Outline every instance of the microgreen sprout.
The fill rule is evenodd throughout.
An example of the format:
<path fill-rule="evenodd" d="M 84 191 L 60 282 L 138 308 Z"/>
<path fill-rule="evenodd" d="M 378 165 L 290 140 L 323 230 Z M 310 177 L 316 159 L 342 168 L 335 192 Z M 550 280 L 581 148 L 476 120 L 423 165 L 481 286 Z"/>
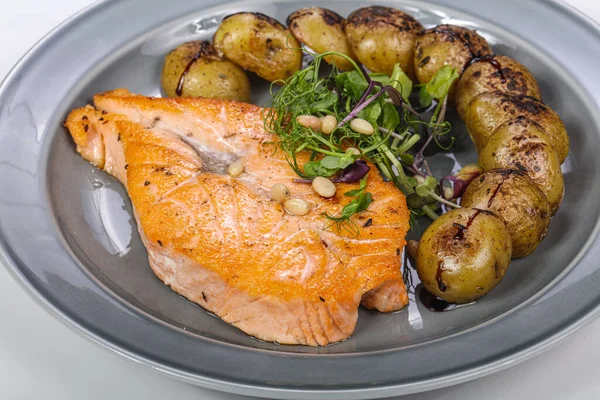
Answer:
<path fill-rule="evenodd" d="M 298 182 L 308 182 L 317 177 L 326 177 L 337 183 L 361 182 L 359 189 L 346 194 L 356 199 L 346 205 L 339 216 L 325 215 L 340 229 L 358 234 L 358 227 L 350 217 L 366 210 L 373 199 L 366 186 L 366 175 L 369 171 L 368 161 L 376 165 L 383 176 L 415 201 L 415 196 L 422 200 L 411 202 L 411 221 L 419 215 L 426 215 L 433 219 L 438 216 L 435 212 L 439 203 L 458 207 L 439 191 L 440 184 L 431 174 L 424 157 L 424 151 L 433 141 L 441 146 L 438 139 L 450 131 L 450 125 L 445 120 L 448 93 L 458 75 L 456 69 L 445 65 L 426 85 L 415 85 L 399 66 L 395 65 L 390 76 L 379 73 L 368 73 L 363 66 L 341 53 L 328 52 L 321 54 L 312 54 L 313 60 L 307 67 L 295 73 L 288 79 L 272 87 L 273 102 L 267 112 L 265 123 L 266 129 L 280 138 L 279 146 L 285 153 L 289 164 L 299 177 Z M 411 106 L 410 97 L 415 87 L 419 89 L 420 107 L 436 106 L 428 122 Z M 346 73 L 323 62 L 326 55 L 346 58 L 354 68 Z M 307 124 L 307 116 L 314 119 L 327 117 L 337 123 L 323 133 Z M 353 130 L 350 126 L 355 117 L 364 120 L 374 128 L 367 133 Z M 310 153 L 310 161 L 299 163 L 300 152 Z M 405 172 L 424 177 L 424 182 L 418 182 Z"/>
<path fill-rule="evenodd" d="M 366 211 L 373 200 L 372 194 L 366 191 L 367 185 L 367 175 L 365 177 L 361 179 L 359 188 L 344 193 L 344 196 L 349 197 L 354 197 L 353 200 L 344 206 L 339 216 L 332 215 L 327 212 L 324 213 L 327 218 L 333 223 L 329 226 L 336 226 L 338 232 L 345 231 L 353 235 L 359 235 L 359 226 L 350 218 L 354 215 Z"/>

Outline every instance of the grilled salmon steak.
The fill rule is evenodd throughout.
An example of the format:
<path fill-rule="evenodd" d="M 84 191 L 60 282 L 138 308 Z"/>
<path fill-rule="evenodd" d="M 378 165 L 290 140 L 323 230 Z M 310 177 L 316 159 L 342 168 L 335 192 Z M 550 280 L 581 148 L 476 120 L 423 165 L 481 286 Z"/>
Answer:
<path fill-rule="evenodd" d="M 120 89 L 94 96 L 94 105 L 73 110 L 67 118 L 66 125 L 83 157 L 125 184 L 133 205 L 140 235 L 148 251 L 150 265 L 156 275 L 172 289 L 250 335 L 265 340 L 284 344 L 323 345 L 347 339 L 355 329 L 359 305 L 384 312 L 400 310 L 408 303 L 407 294 L 402 278 L 400 257 L 409 225 L 409 214 L 404 196 L 390 183 L 384 182 L 373 166 L 368 178 L 368 189 L 374 200 L 366 211 L 351 218 L 360 228 L 359 236 L 336 228 L 323 214 L 339 215 L 343 206 L 353 199 L 342 194 L 357 188 L 359 184 L 339 184 L 336 196 L 328 200 L 317 195 L 310 185 L 293 182 L 297 177 L 276 145 L 277 137 L 264 131 L 263 108 L 239 102 L 197 98 L 164 99 L 144 97 Z M 294 197 L 302 198 L 312 205 L 310 212 L 303 216 L 292 215 L 270 197 L 271 187 L 277 183 L 286 184 Z M 227 174 L 228 166 L 239 159 L 245 171 L 235 179 Z M 307 154 L 299 157 L 300 166 L 309 159 Z"/>

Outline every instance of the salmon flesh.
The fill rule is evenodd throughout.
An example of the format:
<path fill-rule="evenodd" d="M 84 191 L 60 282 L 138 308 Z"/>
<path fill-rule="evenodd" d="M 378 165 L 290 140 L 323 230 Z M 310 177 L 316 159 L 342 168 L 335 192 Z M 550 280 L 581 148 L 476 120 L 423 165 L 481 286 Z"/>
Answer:
<path fill-rule="evenodd" d="M 366 211 L 351 218 L 360 230 L 359 236 L 333 226 L 323 213 L 337 215 L 353 199 L 342 194 L 357 188 L 358 184 L 338 184 L 336 196 L 328 200 L 318 196 L 310 185 L 293 182 L 298 178 L 277 146 L 277 138 L 264 129 L 264 109 L 245 103 L 198 98 L 163 99 L 134 95 L 123 88 L 94 96 L 94 105 L 73 110 L 67 118 L 66 125 L 81 156 L 125 184 L 134 209 L 139 233 L 147 249 L 151 268 L 158 277 L 175 291 L 248 334 L 263 340 L 284 344 L 325 345 L 347 339 L 355 329 L 360 305 L 383 312 L 401 310 L 409 302 L 402 277 L 400 257 L 409 225 L 409 212 L 403 194 L 390 183 L 383 180 L 373 165 L 368 176 L 368 189 L 374 200 Z M 283 182 L 294 196 L 311 203 L 311 211 L 305 216 L 292 216 L 277 202 L 270 199 L 271 186 Z M 227 166 L 238 160 L 244 165 L 244 172 L 236 178 L 227 175 Z M 309 160 L 309 153 L 298 156 L 300 166 Z"/>

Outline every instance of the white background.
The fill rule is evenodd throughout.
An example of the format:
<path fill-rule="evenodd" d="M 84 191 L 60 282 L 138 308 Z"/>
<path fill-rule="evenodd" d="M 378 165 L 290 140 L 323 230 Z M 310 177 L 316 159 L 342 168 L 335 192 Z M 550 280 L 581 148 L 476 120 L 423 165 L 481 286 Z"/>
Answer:
<path fill-rule="evenodd" d="M 0 268 L 0 399 L 93 400 L 142 399 L 146 400 L 174 398 L 178 400 L 196 399 L 242 400 L 246 397 L 215 392 L 185 384 L 121 357 L 95 345 L 71 331 L 51 317 L 31 300 L 4 268 Z M 450 388 L 401 398 L 406 400 L 477 399 L 600 399 L 600 363 L 600 319 L 574 334 L 538 357 L 488 377 Z M 88 0 L 0 0 L 0 78 L 4 77 L 12 66 L 41 37 L 69 16 L 92 2 Z M 568 2 L 600 22 L 600 0 L 570 0 Z M 600 56 L 593 54 L 590 59 Z"/>

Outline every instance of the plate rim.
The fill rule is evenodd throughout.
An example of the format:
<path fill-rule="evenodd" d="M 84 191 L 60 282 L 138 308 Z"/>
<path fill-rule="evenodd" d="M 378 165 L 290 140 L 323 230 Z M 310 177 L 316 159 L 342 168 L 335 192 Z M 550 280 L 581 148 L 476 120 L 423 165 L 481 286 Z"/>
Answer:
<path fill-rule="evenodd" d="M 406 394 L 439 388 L 475 379 L 506 368 L 535 356 L 571 334 L 591 321 L 600 314 L 600 303 L 563 329 L 556 332 L 532 346 L 489 363 L 462 372 L 416 383 L 382 386 L 363 389 L 335 390 L 306 390 L 290 388 L 258 387 L 254 385 L 247 385 L 224 380 L 200 376 L 169 367 L 119 346 L 87 329 L 65 314 L 32 285 L 13 260 L 4 240 L 0 240 L 0 261 L 26 293 L 47 312 L 66 326 L 94 343 L 110 350 L 130 360 L 145 365 L 174 377 L 180 380 L 218 390 L 247 395 L 266 395 L 276 397 L 282 394 L 289 398 L 304 398 L 308 395 L 349 395 L 353 398 L 366 398 L 375 395 L 379 397 L 397 394 L 394 390 L 408 386 L 410 390 L 401 392 Z M 74 21 L 78 21 L 102 8 L 119 0 L 98 0 L 63 21 L 32 46 L 11 69 L 0 84 L 0 97 L 23 66 L 41 50 L 47 42 L 51 40 L 59 33 L 69 28 Z M 549 7 L 553 7 L 588 25 L 600 35 L 600 24 L 574 7 L 559 0 L 535 1 Z M 596 240 L 596 238 L 590 238 L 590 242 Z M 589 252 L 592 245 L 585 251 Z"/>

